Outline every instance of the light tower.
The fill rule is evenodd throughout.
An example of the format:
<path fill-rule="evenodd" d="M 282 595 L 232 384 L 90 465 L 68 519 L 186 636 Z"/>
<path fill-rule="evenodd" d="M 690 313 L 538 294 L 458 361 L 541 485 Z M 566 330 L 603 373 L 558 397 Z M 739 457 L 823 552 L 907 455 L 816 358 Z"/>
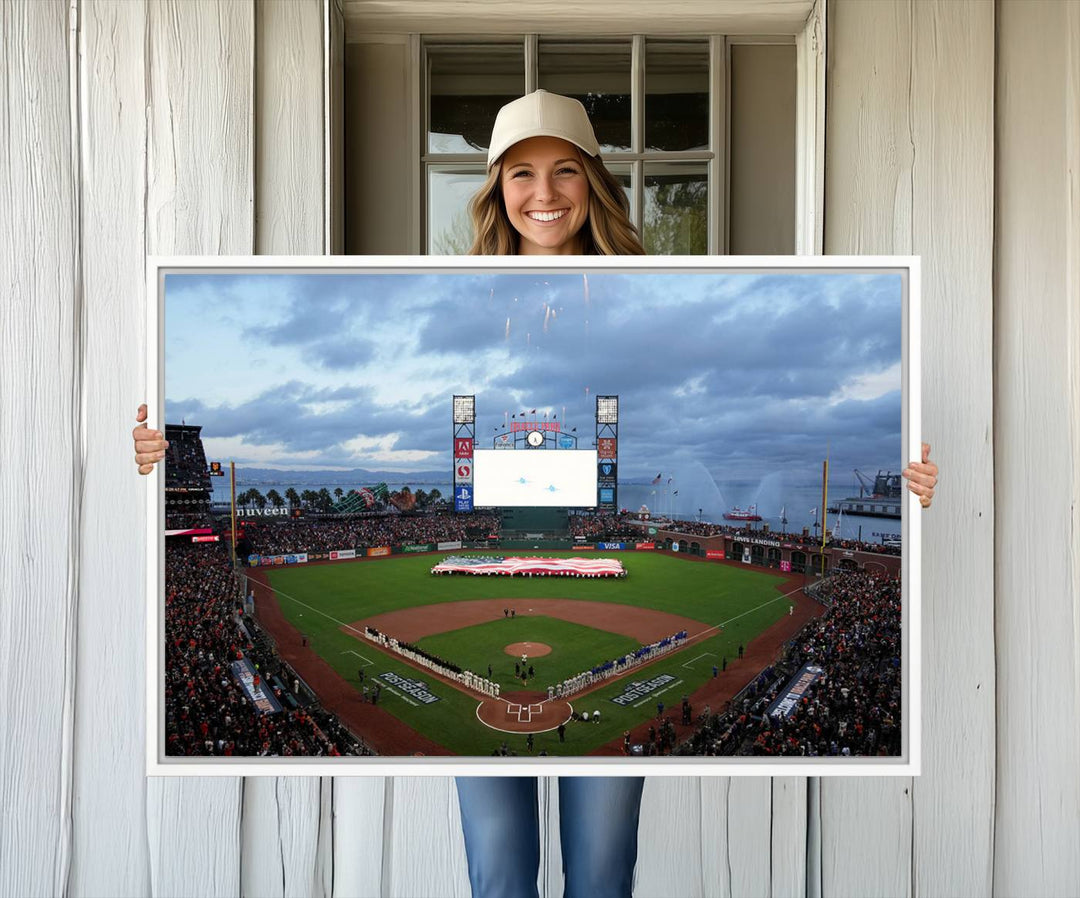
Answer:
<path fill-rule="evenodd" d="M 475 395 L 453 395 L 453 492 L 454 512 L 471 513 L 473 509 L 473 467 L 475 439 Z"/>
<path fill-rule="evenodd" d="M 597 395 L 596 400 L 596 413 L 595 420 L 598 469 L 597 475 L 597 506 L 600 510 L 613 511 L 618 509 L 617 467 L 619 400 L 617 395 Z"/>

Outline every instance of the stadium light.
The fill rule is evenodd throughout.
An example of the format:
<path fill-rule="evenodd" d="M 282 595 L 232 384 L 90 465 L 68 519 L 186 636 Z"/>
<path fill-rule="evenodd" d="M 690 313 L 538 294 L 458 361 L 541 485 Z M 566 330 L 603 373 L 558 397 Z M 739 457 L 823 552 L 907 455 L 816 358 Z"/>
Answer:
<path fill-rule="evenodd" d="M 471 424 L 475 422 L 475 395 L 454 395 L 453 400 L 453 418 L 454 424 Z"/>
<path fill-rule="evenodd" d="M 614 424 L 618 423 L 618 396 L 608 396 L 596 396 L 597 406 L 597 422 L 600 424 Z"/>

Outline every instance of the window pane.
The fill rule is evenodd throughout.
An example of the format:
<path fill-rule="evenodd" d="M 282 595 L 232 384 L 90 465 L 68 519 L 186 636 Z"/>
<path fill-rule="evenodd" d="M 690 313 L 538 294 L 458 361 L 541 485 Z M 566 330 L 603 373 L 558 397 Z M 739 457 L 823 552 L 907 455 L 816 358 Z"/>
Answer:
<path fill-rule="evenodd" d="M 676 151 L 709 149 L 709 55 L 707 41 L 681 42 L 647 41 L 645 58 L 645 151 Z"/>
<path fill-rule="evenodd" d="M 525 88 L 523 43 L 514 44 L 428 46 L 429 126 L 427 145 L 428 153 L 453 153 L 486 152 L 496 114 L 503 104 L 524 94 Z"/>
<path fill-rule="evenodd" d="M 705 164 L 648 163 L 644 167 L 644 246 L 647 253 L 660 255 L 683 254 L 706 254 L 708 234 L 707 174 Z"/>
<path fill-rule="evenodd" d="M 539 42 L 538 85 L 542 89 L 576 98 L 585 106 L 603 153 L 631 150 L 631 41 L 581 43 L 548 40 Z"/>
<path fill-rule="evenodd" d="M 486 175 L 484 165 L 479 166 L 431 167 L 428 172 L 428 242 L 427 253 L 435 255 L 466 254 L 472 241 L 472 226 L 467 210 L 468 201 L 484 182 Z"/>
<path fill-rule="evenodd" d="M 732 254 L 785 254 L 794 252 L 796 243 L 796 51 L 794 46 L 735 45 L 731 48 L 730 123 L 730 174 L 728 251 Z"/>

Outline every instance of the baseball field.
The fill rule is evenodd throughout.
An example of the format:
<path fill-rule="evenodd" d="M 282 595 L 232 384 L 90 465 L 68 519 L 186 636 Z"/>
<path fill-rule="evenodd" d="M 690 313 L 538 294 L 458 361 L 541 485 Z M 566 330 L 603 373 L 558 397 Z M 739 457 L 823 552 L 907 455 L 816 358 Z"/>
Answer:
<path fill-rule="evenodd" d="M 253 570 L 253 574 L 273 591 L 257 598 L 261 606 L 275 602 L 292 638 L 298 635 L 358 698 L 363 686 L 381 685 L 377 716 L 368 715 L 364 736 L 385 753 L 391 753 L 371 729 L 387 713 L 417 735 L 415 750 L 430 750 L 433 743 L 456 755 L 491 755 L 504 741 L 520 755 L 527 754 L 526 733 L 533 733 L 532 754 L 586 755 L 657 716 L 658 701 L 677 715 L 681 699 L 711 681 L 714 665 L 736 662 L 738 651 L 790 612 L 792 579 L 744 566 L 650 552 L 541 552 L 543 556 L 618 557 L 628 572 L 624 579 L 433 576 L 429 569 L 446 554 L 411 555 Z M 563 702 L 547 702 L 547 687 L 684 628 L 690 636 L 686 646 Z M 362 635 L 367 625 L 481 675 L 500 683 L 500 699 L 484 698 L 375 645 Z M 600 723 L 568 723 L 562 743 L 555 729 L 573 712 L 601 710 Z M 289 655 L 280 626 L 274 636 Z M 394 753 L 412 753 L 396 739 Z"/>

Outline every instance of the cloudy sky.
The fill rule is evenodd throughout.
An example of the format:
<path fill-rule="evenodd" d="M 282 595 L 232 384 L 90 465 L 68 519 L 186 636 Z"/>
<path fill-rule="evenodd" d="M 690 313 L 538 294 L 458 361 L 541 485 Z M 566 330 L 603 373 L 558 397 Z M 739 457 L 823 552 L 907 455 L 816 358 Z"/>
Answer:
<path fill-rule="evenodd" d="M 478 440 L 486 445 L 507 416 L 536 408 L 586 436 L 581 448 L 591 448 L 596 394 L 620 395 L 620 479 L 651 478 L 660 472 L 705 471 L 718 481 L 753 480 L 783 472 L 786 479 L 815 481 L 827 448 L 834 470 L 899 468 L 901 461 L 901 278 L 894 274 L 580 273 L 505 273 L 168 275 L 166 286 L 166 421 L 201 425 L 208 456 L 249 466 L 301 469 L 451 470 L 451 395 L 476 393 Z"/>

